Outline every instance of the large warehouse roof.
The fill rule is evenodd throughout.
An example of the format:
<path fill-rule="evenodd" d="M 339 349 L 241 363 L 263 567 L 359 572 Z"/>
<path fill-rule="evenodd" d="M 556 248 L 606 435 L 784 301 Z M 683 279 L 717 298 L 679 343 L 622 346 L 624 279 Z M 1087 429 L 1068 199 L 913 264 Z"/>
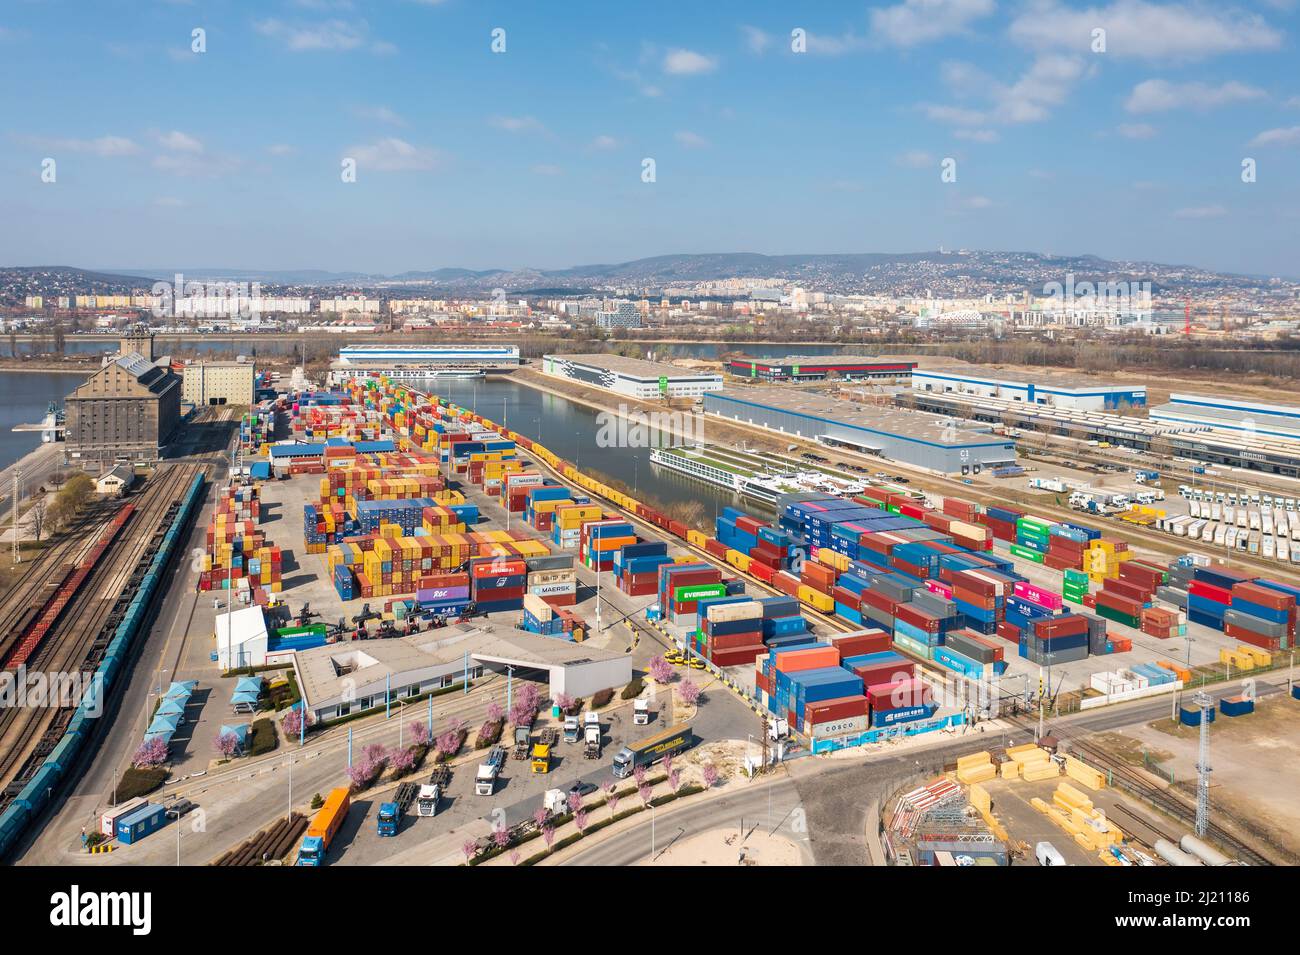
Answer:
<path fill-rule="evenodd" d="M 609 354 L 556 354 L 543 356 L 547 359 L 559 362 L 566 361 L 596 369 L 611 371 L 631 377 L 647 380 L 656 380 L 662 377 L 673 378 L 683 377 L 687 378 L 718 377 L 716 372 L 687 369 L 670 364 Z"/>

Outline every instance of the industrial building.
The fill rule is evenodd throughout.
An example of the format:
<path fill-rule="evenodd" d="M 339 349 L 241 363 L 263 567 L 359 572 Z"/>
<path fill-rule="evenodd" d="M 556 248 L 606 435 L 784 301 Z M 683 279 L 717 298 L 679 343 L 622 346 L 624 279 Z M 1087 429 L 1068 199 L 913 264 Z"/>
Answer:
<path fill-rule="evenodd" d="M 226 361 L 202 362 L 195 361 L 184 367 L 182 379 L 182 400 L 197 407 L 213 405 L 238 405 L 249 406 L 254 403 L 255 379 L 255 367 L 253 362 Z"/>
<path fill-rule="evenodd" d="M 1189 425 L 1199 425 L 1237 432 L 1300 440 L 1300 407 L 1257 403 L 1217 397 L 1175 393 L 1170 395 L 1170 402 L 1152 408 L 1149 412 L 1151 419 Z"/>
<path fill-rule="evenodd" d="M 66 398 L 66 455 L 70 461 L 83 465 L 111 466 L 118 463 L 157 461 L 180 420 L 181 380 L 165 361 L 154 362 L 152 335 L 122 339 L 122 351 Z"/>
<path fill-rule="evenodd" d="M 607 307 L 596 315 L 596 326 L 602 329 L 627 328 L 642 328 L 642 318 L 640 310 L 635 302 L 623 300 L 610 304 L 614 307 Z"/>
<path fill-rule="evenodd" d="M 1048 405 L 1082 411 L 1095 411 L 1147 406 L 1146 386 L 1122 386 L 1101 384 L 1085 379 L 1055 375 L 1039 380 L 1024 378 L 991 377 L 970 372 L 967 368 L 916 368 L 911 375 L 912 388 L 918 392 L 952 392 L 990 398 L 999 398 L 1031 404 Z"/>
<path fill-rule="evenodd" d="M 563 693 L 580 699 L 603 689 L 623 687 L 632 679 L 631 659 L 627 654 L 594 648 L 565 640 L 477 623 L 457 625 L 413 636 L 379 640 L 332 644 L 295 653 L 296 676 L 306 707 L 318 721 L 383 705 L 386 691 L 394 699 L 406 699 L 459 683 L 468 675 L 470 681 L 482 677 L 487 670 L 512 671 L 514 679 L 546 677 L 551 699 Z"/>
<path fill-rule="evenodd" d="M 673 365 L 607 354 L 584 354 L 580 355 L 544 355 L 542 370 L 547 374 L 643 400 L 665 397 L 695 397 L 723 389 L 723 377 L 717 373 L 686 370 Z"/>
<path fill-rule="evenodd" d="M 794 392 L 776 387 L 758 387 L 704 395 L 704 412 L 815 441 L 831 447 L 842 447 L 946 474 L 978 473 L 984 469 L 1014 464 L 1017 458 L 1013 441 L 993 435 L 987 426 L 959 424 L 953 419 L 892 408 L 859 405 L 814 394 Z"/>
<path fill-rule="evenodd" d="M 1300 478 L 1300 437 L 1289 438 L 1259 430 L 1247 434 L 1244 424 L 1233 426 L 1172 419 L 1152 413 L 1151 418 L 1038 406 L 1028 407 L 1022 402 L 949 393 L 931 393 L 911 391 L 895 396 L 898 405 L 938 414 L 948 414 L 1004 427 L 1036 431 L 1075 440 L 1104 442 L 1110 445 L 1182 458 L 1205 465 L 1222 465 Z"/>
<path fill-rule="evenodd" d="M 725 370 L 731 375 L 770 382 L 783 381 L 816 381 L 832 377 L 849 380 L 905 381 L 910 378 L 917 363 L 861 356 L 836 355 L 832 356 L 790 356 L 782 358 L 760 358 L 748 356 L 736 356 L 726 362 Z"/>
<path fill-rule="evenodd" d="M 517 345 L 452 345 L 398 347 L 369 345 L 348 346 L 340 350 L 338 358 L 331 366 L 334 377 L 340 379 L 367 373 L 382 374 L 392 378 L 416 380 L 447 375 L 512 370 L 521 364 Z"/>

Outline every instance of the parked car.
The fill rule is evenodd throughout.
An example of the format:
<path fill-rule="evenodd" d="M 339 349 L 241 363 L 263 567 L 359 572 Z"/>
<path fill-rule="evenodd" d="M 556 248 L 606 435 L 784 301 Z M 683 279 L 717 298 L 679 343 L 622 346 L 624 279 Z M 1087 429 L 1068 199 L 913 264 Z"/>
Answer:
<path fill-rule="evenodd" d="M 189 799 L 181 799 L 166 808 L 165 813 L 168 818 L 178 819 L 197 808 L 197 805 Z"/>

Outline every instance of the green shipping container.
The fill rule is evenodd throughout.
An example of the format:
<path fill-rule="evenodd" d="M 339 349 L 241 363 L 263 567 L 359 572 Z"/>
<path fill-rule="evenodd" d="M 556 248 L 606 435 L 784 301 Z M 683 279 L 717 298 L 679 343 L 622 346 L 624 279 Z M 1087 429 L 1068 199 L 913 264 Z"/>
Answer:
<path fill-rule="evenodd" d="M 1040 564 L 1044 562 L 1045 555 L 1044 554 L 1016 544 L 1011 544 L 1009 548 L 1011 555 Z"/>
<path fill-rule="evenodd" d="M 1139 628 L 1140 622 L 1137 616 L 1126 614 L 1122 612 L 1106 606 L 1098 604 L 1095 610 L 1098 615 L 1116 622 L 1121 623 L 1134 628 Z"/>

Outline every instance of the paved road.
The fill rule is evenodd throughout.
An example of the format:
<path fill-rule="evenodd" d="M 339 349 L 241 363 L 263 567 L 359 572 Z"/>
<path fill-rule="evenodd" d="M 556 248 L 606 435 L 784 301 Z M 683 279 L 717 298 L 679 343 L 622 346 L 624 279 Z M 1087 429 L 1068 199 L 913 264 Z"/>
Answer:
<path fill-rule="evenodd" d="M 687 803 L 679 808 L 658 811 L 654 824 L 655 857 L 659 858 L 664 850 L 674 843 L 715 829 L 730 828 L 747 834 L 754 831 L 775 832 L 789 839 L 799 847 L 805 864 L 813 864 L 814 857 L 803 822 L 798 788 L 785 774 L 778 774 L 769 781 L 760 778 L 734 794 Z M 643 813 L 645 820 L 633 828 L 599 840 L 590 848 L 578 851 L 565 859 L 563 865 L 602 866 L 622 866 L 635 864 L 651 857 L 651 823 L 648 813 Z"/>

